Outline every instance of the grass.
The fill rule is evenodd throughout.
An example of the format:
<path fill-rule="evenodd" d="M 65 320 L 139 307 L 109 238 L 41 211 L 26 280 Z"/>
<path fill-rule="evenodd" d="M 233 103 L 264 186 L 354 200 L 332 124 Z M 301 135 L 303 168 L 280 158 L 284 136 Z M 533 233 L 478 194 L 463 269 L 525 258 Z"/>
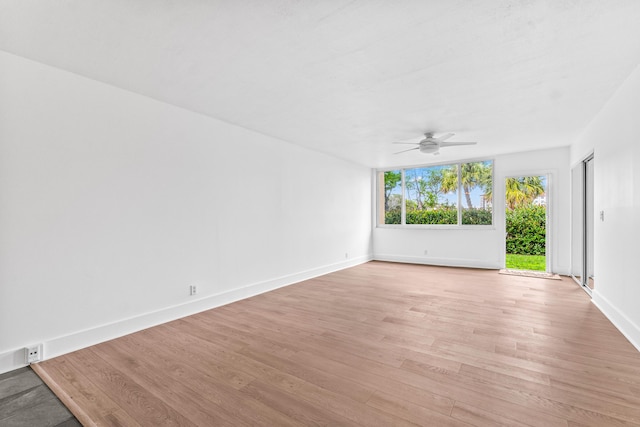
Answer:
<path fill-rule="evenodd" d="M 546 271 L 546 257 L 543 255 L 526 255 L 506 254 L 506 268 L 511 269 L 525 270 L 542 271 Z"/>

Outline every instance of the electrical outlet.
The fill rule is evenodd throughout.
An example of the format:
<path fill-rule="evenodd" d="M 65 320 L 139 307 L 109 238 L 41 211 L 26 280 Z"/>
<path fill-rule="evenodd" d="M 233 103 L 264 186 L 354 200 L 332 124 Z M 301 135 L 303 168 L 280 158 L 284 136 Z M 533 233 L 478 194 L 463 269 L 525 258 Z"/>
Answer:
<path fill-rule="evenodd" d="M 43 344 L 41 343 L 25 348 L 25 362 L 28 364 L 38 362 L 43 360 Z"/>
<path fill-rule="evenodd" d="M 190 296 L 196 295 L 197 293 L 197 289 L 196 285 L 190 285 Z"/>
<path fill-rule="evenodd" d="M 345 259 L 348 259 L 348 253 L 345 253 Z"/>
<path fill-rule="evenodd" d="M 428 250 L 426 248 L 424 251 L 424 255 L 427 255 L 428 254 Z"/>

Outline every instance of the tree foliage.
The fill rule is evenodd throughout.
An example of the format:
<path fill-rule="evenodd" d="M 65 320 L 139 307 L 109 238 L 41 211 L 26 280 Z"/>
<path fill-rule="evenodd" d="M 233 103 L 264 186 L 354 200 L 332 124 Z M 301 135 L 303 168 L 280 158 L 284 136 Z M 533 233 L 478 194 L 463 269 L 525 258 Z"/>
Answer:
<path fill-rule="evenodd" d="M 505 184 L 506 202 L 508 209 L 512 210 L 519 206 L 525 206 L 531 203 L 539 196 L 544 194 L 544 185 L 540 176 L 525 176 L 527 177 L 507 178 Z"/>
<path fill-rule="evenodd" d="M 484 199 L 488 201 L 491 200 L 490 196 L 492 192 L 492 168 L 488 162 L 472 162 L 468 163 L 464 163 L 460 165 L 460 188 L 462 189 L 465 201 L 468 209 L 472 209 L 476 208 L 473 204 L 471 197 L 471 192 L 476 188 L 480 188 L 483 192 Z M 443 191 L 448 192 L 453 192 L 458 190 L 458 176 L 457 165 L 452 166 L 443 170 L 442 185 Z"/>
<path fill-rule="evenodd" d="M 461 165 L 461 186 L 463 190 L 468 209 L 474 209 L 470 195 L 472 190 L 477 187 L 483 189 L 486 195 L 486 188 L 492 184 L 492 173 L 491 168 L 483 162 L 474 162 L 470 163 L 465 163 Z"/>
<path fill-rule="evenodd" d="M 385 197 L 385 210 L 388 210 L 390 208 L 389 203 L 392 191 L 396 188 L 401 181 L 401 171 L 388 171 L 384 173 Z"/>

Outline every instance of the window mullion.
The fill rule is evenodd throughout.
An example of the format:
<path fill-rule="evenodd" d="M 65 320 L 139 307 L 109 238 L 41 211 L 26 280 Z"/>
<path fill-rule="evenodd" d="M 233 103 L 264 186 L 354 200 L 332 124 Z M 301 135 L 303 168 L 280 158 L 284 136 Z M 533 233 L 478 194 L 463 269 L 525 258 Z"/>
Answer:
<path fill-rule="evenodd" d="M 459 163 L 458 162 L 457 167 L 458 192 L 457 220 L 457 224 L 459 227 L 462 223 L 461 218 L 462 220 L 462 212 L 461 207 L 462 197 L 461 168 L 461 164 Z"/>
<path fill-rule="evenodd" d="M 406 225 L 406 198 L 405 177 L 405 169 L 401 169 L 401 184 L 402 188 L 401 209 L 401 225 Z"/>

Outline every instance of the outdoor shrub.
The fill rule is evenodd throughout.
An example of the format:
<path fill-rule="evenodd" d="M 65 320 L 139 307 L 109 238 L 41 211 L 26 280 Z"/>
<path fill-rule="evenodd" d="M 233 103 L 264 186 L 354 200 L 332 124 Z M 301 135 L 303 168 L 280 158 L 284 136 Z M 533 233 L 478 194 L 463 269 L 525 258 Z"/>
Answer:
<path fill-rule="evenodd" d="M 406 213 L 406 224 L 457 224 L 457 212 L 456 208 L 444 208 L 442 209 L 414 210 L 408 210 Z"/>
<path fill-rule="evenodd" d="M 453 225 L 457 224 L 457 211 L 455 207 L 440 207 L 442 208 L 421 210 L 417 209 L 408 209 L 406 213 L 406 224 L 436 224 Z M 482 209 L 464 209 L 462 215 L 462 223 L 466 225 L 492 225 L 492 214 L 490 210 Z M 397 210 L 385 212 L 385 224 L 401 224 L 401 212 Z"/>
<path fill-rule="evenodd" d="M 487 209 L 464 209 L 462 212 L 462 225 L 492 225 L 492 214 L 491 210 Z"/>
<path fill-rule="evenodd" d="M 387 211 L 385 214 L 385 224 L 401 224 L 401 213 L 400 209 L 396 209 L 396 210 Z"/>
<path fill-rule="evenodd" d="M 406 224 L 457 224 L 457 212 L 455 208 L 442 208 L 440 209 L 428 209 L 426 210 L 410 209 L 406 211 Z M 385 224 L 401 224 L 401 212 L 393 210 L 385 213 Z"/>
<path fill-rule="evenodd" d="M 546 223 L 546 206 L 528 206 L 518 207 L 512 210 L 507 209 L 506 214 L 506 230 L 507 234 L 506 245 L 506 252 L 509 254 L 532 255 L 545 255 Z"/>

